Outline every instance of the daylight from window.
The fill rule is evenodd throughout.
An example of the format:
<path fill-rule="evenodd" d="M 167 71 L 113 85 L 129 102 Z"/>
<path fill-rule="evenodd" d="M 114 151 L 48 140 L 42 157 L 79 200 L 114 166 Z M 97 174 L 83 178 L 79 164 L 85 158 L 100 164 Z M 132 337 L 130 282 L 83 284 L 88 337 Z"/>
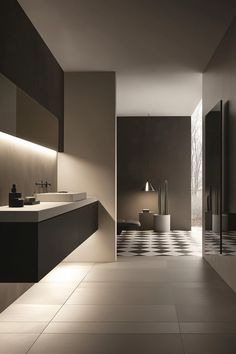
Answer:
<path fill-rule="evenodd" d="M 197 106 L 191 117 L 191 181 L 192 219 L 192 227 L 202 227 L 202 99 Z"/>

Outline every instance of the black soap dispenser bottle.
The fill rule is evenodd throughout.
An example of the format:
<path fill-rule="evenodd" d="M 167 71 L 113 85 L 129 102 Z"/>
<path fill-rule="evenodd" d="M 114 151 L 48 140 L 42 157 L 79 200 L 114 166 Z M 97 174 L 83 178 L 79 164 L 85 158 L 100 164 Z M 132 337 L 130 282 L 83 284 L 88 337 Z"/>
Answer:
<path fill-rule="evenodd" d="M 13 184 L 11 190 L 11 192 L 9 194 L 9 207 L 22 207 L 24 206 L 24 202 L 22 198 L 21 200 L 21 193 L 18 193 L 16 190 L 16 186 L 17 185 Z"/>

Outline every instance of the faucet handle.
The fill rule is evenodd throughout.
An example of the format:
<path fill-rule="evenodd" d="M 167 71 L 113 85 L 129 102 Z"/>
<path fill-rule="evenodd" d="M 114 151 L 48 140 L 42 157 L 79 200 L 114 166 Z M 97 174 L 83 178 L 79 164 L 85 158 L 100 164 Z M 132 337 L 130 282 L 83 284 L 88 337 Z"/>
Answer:
<path fill-rule="evenodd" d="M 42 180 L 41 182 L 35 182 L 35 185 L 38 186 L 43 187 L 44 184 Z"/>
<path fill-rule="evenodd" d="M 46 180 L 44 184 L 44 185 L 47 189 L 48 186 L 51 186 L 51 183 L 50 183 Z"/>

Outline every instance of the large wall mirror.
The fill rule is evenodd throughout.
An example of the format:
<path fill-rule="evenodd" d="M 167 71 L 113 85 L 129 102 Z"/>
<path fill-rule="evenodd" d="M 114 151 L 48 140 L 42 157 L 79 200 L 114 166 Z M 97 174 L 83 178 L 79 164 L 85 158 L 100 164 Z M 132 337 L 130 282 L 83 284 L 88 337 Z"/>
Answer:
<path fill-rule="evenodd" d="M 230 106 L 230 102 L 228 101 L 223 104 L 223 120 L 222 129 L 223 135 L 222 139 L 223 143 L 222 148 L 222 157 L 223 155 L 222 164 L 222 254 L 226 256 L 236 256 L 236 182 L 236 169 L 235 164 L 236 152 L 236 148 L 235 133 L 236 135 L 235 117 L 232 106 Z"/>
<path fill-rule="evenodd" d="M 236 155 L 235 151 L 235 134 L 236 128 L 234 124 L 233 115 L 229 115 L 229 101 L 223 104 L 221 100 L 205 117 L 205 209 L 205 236 L 204 251 L 205 255 L 220 254 L 224 256 L 236 256 L 236 193 L 235 180 L 236 176 L 235 159 Z"/>
<path fill-rule="evenodd" d="M 0 131 L 32 142 L 58 151 L 58 120 L 55 116 L 33 99 L 4 76 L 0 73 Z"/>
<path fill-rule="evenodd" d="M 205 207 L 205 228 L 205 245 L 204 249 L 205 254 L 215 254 L 222 253 L 222 206 L 223 208 L 222 199 L 222 126 L 222 101 L 219 101 L 208 113 L 205 118 L 205 201 L 204 199 Z"/>

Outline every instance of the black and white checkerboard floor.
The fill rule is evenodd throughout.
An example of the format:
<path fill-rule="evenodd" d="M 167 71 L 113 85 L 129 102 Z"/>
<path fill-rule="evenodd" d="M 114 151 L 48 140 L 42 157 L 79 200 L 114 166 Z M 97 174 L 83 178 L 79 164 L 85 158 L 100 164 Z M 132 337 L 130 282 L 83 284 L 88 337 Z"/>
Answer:
<path fill-rule="evenodd" d="M 117 255 L 120 256 L 185 256 L 183 255 L 192 256 L 202 256 L 202 233 L 201 228 L 193 228 L 192 231 L 182 231 L 174 230 L 169 232 L 161 233 L 156 232 L 152 230 L 142 231 L 123 231 L 117 238 Z"/>

